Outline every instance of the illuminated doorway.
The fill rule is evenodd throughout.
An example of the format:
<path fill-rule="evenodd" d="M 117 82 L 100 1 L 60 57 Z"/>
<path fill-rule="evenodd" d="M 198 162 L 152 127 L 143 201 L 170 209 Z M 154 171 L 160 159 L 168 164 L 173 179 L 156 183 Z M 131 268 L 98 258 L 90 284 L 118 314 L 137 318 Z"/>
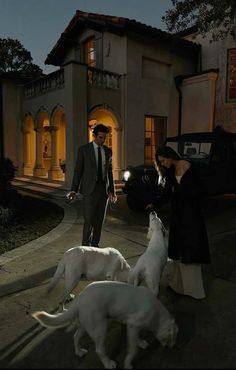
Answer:
<path fill-rule="evenodd" d="M 122 164 L 121 166 L 122 160 L 122 139 L 121 135 L 122 131 L 120 127 L 117 119 L 114 113 L 110 110 L 103 107 L 100 107 L 91 112 L 89 116 L 88 129 L 88 140 L 89 142 L 93 140 L 92 130 L 96 124 L 102 123 L 109 128 L 109 133 L 106 138 L 105 145 L 109 147 L 112 151 L 113 155 L 113 176 L 115 180 L 120 180 L 122 177 L 122 170 L 121 172 Z"/>

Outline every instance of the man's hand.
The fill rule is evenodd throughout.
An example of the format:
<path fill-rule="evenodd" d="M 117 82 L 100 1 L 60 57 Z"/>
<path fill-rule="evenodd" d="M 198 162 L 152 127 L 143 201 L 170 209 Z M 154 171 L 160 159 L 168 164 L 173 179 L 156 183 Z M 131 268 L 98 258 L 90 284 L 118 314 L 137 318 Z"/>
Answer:
<path fill-rule="evenodd" d="M 73 201 L 76 197 L 76 192 L 75 191 L 71 191 L 66 194 L 66 199 L 67 199 L 69 203 Z"/>
<path fill-rule="evenodd" d="M 109 196 L 108 194 L 110 202 L 112 203 L 116 203 L 117 199 L 117 196 L 115 194 L 111 193 L 109 193 Z"/>

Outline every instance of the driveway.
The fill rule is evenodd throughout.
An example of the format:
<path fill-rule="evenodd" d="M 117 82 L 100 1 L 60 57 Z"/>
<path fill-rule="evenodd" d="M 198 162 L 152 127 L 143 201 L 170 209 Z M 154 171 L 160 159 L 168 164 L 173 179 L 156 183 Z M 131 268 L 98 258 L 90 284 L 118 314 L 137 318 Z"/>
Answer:
<path fill-rule="evenodd" d="M 168 289 L 162 280 L 160 292 L 160 299 L 175 317 L 179 327 L 179 334 L 176 346 L 172 349 L 163 349 L 155 338 L 148 331 L 142 334 L 149 342 L 149 349 L 139 351 L 134 361 L 134 369 L 211 368 L 236 368 L 236 252 L 236 196 L 225 196 L 208 200 L 205 205 L 205 212 L 212 259 L 212 263 L 203 267 L 203 276 L 207 297 L 199 301 L 188 297 L 178 295 Z M 94 350 L 94 344 L 86 334 L 81 343 L 89 349 L 89 353 L 82 359 L 75 357 L 73 343 L 74 328 L 46 329 L 38 325 L 30 314 L 36 310 L 56 311 L 59 296 L 62 290 L 63 278 L 50 296 L 45 293 L 46 285 L 63 253 L 66 249 L 80 244 L 83 221 L 81 217 L 81 204 L 79 201 L 69 207 L 77 212 L 77 217 L 64 219 L 63 231 L 53 238 L 26 253 L 24 249 L 24 254 L 1 266 L 0 273 L 0 317 L 0 368 L 50 369 L 54 368 L 87 369 L 102 369 L 103 367 Z M 143 253 L 147 245 L 148 214 L 142 213 L 134 213 L 127 207 L 124 195 L 119 195 L 117 205 L 108 210 L 101 241 L 102 246 L 113 246 L 120 250 L 132 266 L 139 256 Z M 108 328 L 106 348 L 109 354 L 122 368 L 126 349 L 125 327 L 112 320 Z M 168 227 L 169 206 L 167 205 L 158 213 Z M 76 289 L 76 294 L 90 282 L 82 281 Z"/>

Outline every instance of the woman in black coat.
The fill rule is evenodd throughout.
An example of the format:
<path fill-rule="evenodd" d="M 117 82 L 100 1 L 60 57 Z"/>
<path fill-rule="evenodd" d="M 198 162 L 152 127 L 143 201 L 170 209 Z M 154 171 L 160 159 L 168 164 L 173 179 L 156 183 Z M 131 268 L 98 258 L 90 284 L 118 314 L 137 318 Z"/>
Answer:
<path fill-rule="evenodd" d="M 205 293 L 202 280 L 201 264 L 206 263 L 210 263 L 210 256 L 207 232 L 201 205 L 202 203 L 202 187 L 195 168 L 190 162 L 180 158 L 179 155 L 170 147 L 166 146 L 156 150 L 156 164 L 160 172 L 162 168 L 166 169 L 169 174 L 168 183 L 171 184 L 171 210 L 169 234 L 168 256 L 171 261 L 169 264 L 169 286 L 178 293 L 189 295 L 195 298 L 200 299 L 205 297 Z"/>

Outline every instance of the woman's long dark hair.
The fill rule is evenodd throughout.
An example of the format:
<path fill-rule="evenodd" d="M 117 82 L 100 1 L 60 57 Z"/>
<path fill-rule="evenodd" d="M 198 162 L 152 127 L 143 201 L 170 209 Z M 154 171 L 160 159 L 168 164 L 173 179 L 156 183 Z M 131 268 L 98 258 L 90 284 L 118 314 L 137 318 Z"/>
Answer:
<path fill-rule="evenodd" d="M 157 163 L 159 162 L 158 160 L 158 156 L 161 156 L 165 158 L 169 158 L 177 160 L 180 160 L 181 158 L 177 152 L 175 150 L 168 146 L 165 146 L 158 148 L 155 155 Z"/>
<path fill-rule="evenodd" d="M 174 166 L 173 166 L 169 169 L 163 167 L 158 159 L 158 155 L 159 156 L 166 158 L 169 158 L 177 160 L 180 160 L 181 158 L 177 152 L 175 152 L 175 150 L 168 146 L 164 146 L 162 147 L 161 147 L 156 150 L 155 159 L 155 165 L 158 173 L 163 179 L 162 183 L 165 184 L 165 187 L 168 186 L 167 184 L 171 183 L 173 179 L 174 175 Z"/>

